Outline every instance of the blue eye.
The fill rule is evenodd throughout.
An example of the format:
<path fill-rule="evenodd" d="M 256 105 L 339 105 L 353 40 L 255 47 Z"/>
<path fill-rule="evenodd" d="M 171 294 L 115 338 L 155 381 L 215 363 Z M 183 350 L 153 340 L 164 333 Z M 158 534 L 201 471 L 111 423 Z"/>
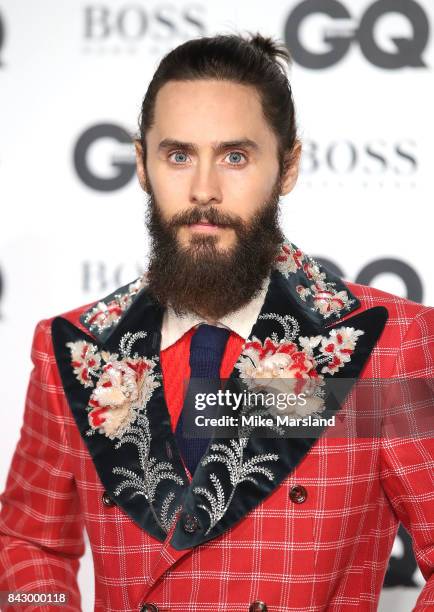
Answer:
<path fill-rule="evenodd" d="M 173 151 L 169 156 L 170 161 L 178 165 L 185 164 L 188 160 L 188 156 L 185 152 L 181 151 Z M 246 157 L 243 153 L 236 151 L 231 151 L 226 157 L 230 157 L 230 163 L 233 165 L 242 165 L 243 160 L 246 161 Z"/>
<path fill-rule="evenodd" d="M 228 154 L 229 157 L 232 157 L 232 160 L 229 162 L 236 165 L 240 165 L 240 163 L 245 157 L 243 153 L 234 151 Z M 235 160 L 234 158 L 235 156 Z"/>
<path fill-rule="evenodd" d="M 169 157 L 170 158 L 173 156 L 175 156 L 175 163 L 180 164 L 178 163 L 183 163 L 186 161 L 187 157 L 187 156 L 184 152 L 180 151 L 176 151 L 172 153 L 171 153 Z"/>

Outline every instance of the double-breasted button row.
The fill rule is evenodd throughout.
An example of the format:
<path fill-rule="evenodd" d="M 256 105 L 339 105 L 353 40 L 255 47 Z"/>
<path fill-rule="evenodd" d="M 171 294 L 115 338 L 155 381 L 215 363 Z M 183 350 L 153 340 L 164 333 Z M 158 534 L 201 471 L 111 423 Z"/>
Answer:
<path fill-rule="evenodd" d="M 102 500 L 103 504 L 107 507 L 111 507 L 115 505 L 116 505 L 115 501 L 113 500 L 107 492 L 108 491 L 104 491 L 102 495 Z"/>
<path fill-rule="evenodd" d="M 249 608 L 249 612 L 267 612 L 268 608 L 265 602 L 258 600 L 256 600 L 250 604 Z"/>
<path fill-rule="evenodd" d="M 305 502 L 307 498 L 307 491 L 305 487 L 301 485 L 294 485 L 291 489 L 289 495 L 290 499 L 295 503 L 299 504 Z"/>
<path fill-rule="evenodd" d="M 154 604 L 149 602 L 145 602 L 140 609 L 140 612 L 157 612 L 159 611 L 158 606 L 157 606 Z"/>

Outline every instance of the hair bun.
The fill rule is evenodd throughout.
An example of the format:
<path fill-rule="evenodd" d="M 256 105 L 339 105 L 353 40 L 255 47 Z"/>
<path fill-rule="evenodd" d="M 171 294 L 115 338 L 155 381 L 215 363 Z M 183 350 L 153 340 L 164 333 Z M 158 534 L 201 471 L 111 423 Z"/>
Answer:
<path fill-rule="evenodd" d="M 280 63 L 281 59 L 287 67 L 291 65 L 291 56 L 289 51 L 283 42 L 278 41 L 272 38 L 273 37 L 264 36 L 258 32 L 254 33 L 249 32 L 250 38 L 248 42 L 266 55 L 274 62 Z"/>

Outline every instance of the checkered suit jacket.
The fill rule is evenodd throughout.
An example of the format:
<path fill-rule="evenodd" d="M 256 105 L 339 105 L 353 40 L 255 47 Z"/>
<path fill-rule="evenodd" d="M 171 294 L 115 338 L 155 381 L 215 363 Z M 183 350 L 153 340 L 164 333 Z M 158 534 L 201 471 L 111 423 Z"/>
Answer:
<path fill-rule="evenodd" d="M 87 529 L 95 567 L 95 611 L 213 611 L 375 611 L 391 550 L 400 520 L 412 536 L 416 559 L 426 582 L 414 609 L 418 612 L 434 610 L 434 439 L 412 432 L 416 413 L 432 418 L 432 394 L 417 398 L 400 413 L 398 401 L 390 414 L 404 418 L 406 425 L 396 435 L 366 436 L 329 435 L 329 427 L 316 437 L 268 438 L 249 437 L 212 440 L 193 478 L 185 470 L 172 432 L 158 357 L 162 312 L 141 279 L 95 304 L 37 324 L 32 349 L 33 364 L 20 438 L 10 468 L 0 515 L 0 591 L 67 592 L 69 601 L 61 609 L 80 611 L 80 596 L 75 579 L 84 550 L 83 527 Z M 323 378 L 425 380 L 428 386 L 434 371 L 434 309 L 366 286 L 343 282 L 286 241 L 272 271 L 265 303 L 230 380 L 237 382 L 248 367 L 265 367 L 269 358 L 292 354 L 293 374 L 303 379 L 313 362 Z M 354 385 L 334 413 L 339 417 L 353 406 Z"/>

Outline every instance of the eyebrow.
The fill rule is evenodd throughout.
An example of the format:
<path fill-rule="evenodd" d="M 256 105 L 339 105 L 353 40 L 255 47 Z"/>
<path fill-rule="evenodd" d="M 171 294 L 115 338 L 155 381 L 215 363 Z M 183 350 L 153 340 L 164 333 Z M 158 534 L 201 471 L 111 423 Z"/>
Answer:
<path fill-rule="evenodd" d="M 219 153 L 232 148 L 243 148 L 256 151 L 259 150 L 259 145 L 254 141 L 248 138 L 236 139 L 238 140 L 224 141 L 213 144 L 212 148 L 217 153 Z M 174 139 L 166 138 L 161 141 L 158 146 L 158 151 L 167 151 L 168 149 L 177 148 L 189 151 L 190 152 L 197 152 L 197 145 L 190 142 L 184 142 Z"/>

